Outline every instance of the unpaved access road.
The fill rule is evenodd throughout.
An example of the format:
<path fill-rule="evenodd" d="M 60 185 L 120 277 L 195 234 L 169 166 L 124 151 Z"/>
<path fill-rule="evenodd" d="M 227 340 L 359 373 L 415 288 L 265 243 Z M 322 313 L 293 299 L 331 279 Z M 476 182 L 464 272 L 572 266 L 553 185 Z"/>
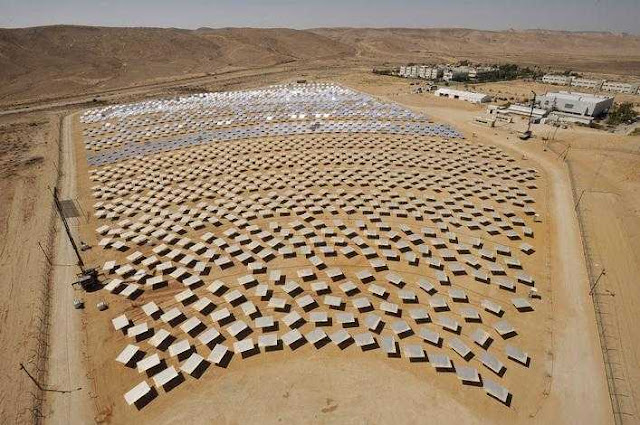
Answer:
<path fill-rule="evenodd" d="M 48 369 L 48 383 L 50 387 L 65 391 L 66 392 L 47 392 L 45 415 L 45 424 L 57 425 L 61 424 L 76 425 L 86 425 L 94 422 L 91 397 L 92 387 L 86 373 L 83 344 L 84 327 L 81 318 L 81 312 L 73 308 L 74 297 L 82 298 L 82 292 L 71 286 L 79 270 L 77 266 L 59 266 L 54 268 L 52 284 L 51 307 L 50 347 Z M 74 199 L 76 195 L 76 179 L 75 152 L 72 136 L 72 115 L 64 117 L 62 128 L 60 178 L 58 184 L 60 199 Z M 75 254 L 60 221 L 57 219 L 56 248 L 56 263 L 65 265 L 78 263 Z M 71 219 L 70 224 L 73 234 L 77 226 L 76 219 Z"/>

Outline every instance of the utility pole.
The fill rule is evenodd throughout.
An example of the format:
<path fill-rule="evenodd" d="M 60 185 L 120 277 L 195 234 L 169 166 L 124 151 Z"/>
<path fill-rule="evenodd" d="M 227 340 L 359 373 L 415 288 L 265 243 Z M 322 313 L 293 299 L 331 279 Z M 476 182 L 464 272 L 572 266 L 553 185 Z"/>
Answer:
<path fill-rule="evenodd" d="M 554 130 L 553 135 L 551 139 L 553 142 L 555 139 L 555 137 L 557 132 L 559 128 L 559 126 L 556 126 Z"/>
<path fill-rule="evenodd" d="M 65 229 L 67 235 L 74 251 L 77 257 L 79 267 L 84 274 L 85 271 L 85 265 L 83 261 L 79 251 L 69 227 L 68 223 L 62 209 L 58 196 L 57 188 L 54 188 L 53 193 L 55 205 L 58 212 L 60 216 Z"/>
<path fill-rule="evenodd" d="M 531 103 L 531 107 L 530 111 L 529 120 L 528 124 L 527 133 L 531 134 L 531 126 L 533 113 L 535 104 L 536 94 L 534 91 L 530 91 L 533 93 L 533 97 Z"/>

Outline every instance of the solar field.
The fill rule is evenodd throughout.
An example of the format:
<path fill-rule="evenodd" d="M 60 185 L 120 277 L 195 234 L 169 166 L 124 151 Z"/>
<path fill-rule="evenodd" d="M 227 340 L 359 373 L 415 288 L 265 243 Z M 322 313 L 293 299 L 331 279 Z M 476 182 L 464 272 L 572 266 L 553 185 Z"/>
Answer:
<path fill-rule="evenodd" d="M 184 388 L 215 387 L 217 377 L 262 358 L 262 362 L 285 362 L 294 357 L 307 358 L 312 369 L 315 352 L 401 364 L 401 368 L 429 369 L 421 380 L 455 382 L 466 399 L 488 401 L 501 411 L 517 408 L 520 400 L 529 400 L 542 384 L 545 358 L 548 277 L 546 273 L 546 226 L 537 218 L 544 215 L 544 177 L 500 148 L 473 142 L 452 128 L 432 122 L 427 117 L 335 84 L 294 84 L 249 91 L 203 94 L 94 109 L 81 115 L 82 136 L 87 156 L 94 263 L 101 265 L 103 287 L 94 295 L 111 305 L 100 319 L 108 322 L 110 347 L 105 352 L 109 368 L 117 367 L 120 393 L 109 396 L 135 413 L 179 397 Z"/>

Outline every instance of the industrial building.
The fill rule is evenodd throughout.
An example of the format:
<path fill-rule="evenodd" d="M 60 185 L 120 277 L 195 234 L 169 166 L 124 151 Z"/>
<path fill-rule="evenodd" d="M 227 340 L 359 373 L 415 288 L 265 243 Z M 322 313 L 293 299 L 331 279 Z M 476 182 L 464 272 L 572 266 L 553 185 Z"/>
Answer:
<path fill-rule="evenodd" d="M 487 114 L 490 116 L 513 115 L 518 115 L 527 117 L 531 116 L 533 122 L 537 122 L 544 117 L 548 115 L 549 110 L 542 108 L 534 107 L 532 111 L 531 105 L 512 104 L 507 107 L 495 105 L 489 105 L 487 108 Z"/>
<path fill-rule="evenodd" d="M 494 105 L 489 105 L 487 109 L 487 116 L 497 118 L 514 115 L 531 116 L 533 122 L 543 122 L 558 121 L 590 124 L 593 120 L 606 114 L 613 105 L 613 97 L 601 96 L 583 93 L 561 91 L 561 92 L 548 93 L 536 98 L 536 106 L 532 110 L 531 105 L 523 105 L 513 104 L 506 107 Z"/>
<path fill-rule="evenodd" d="M 491 101 L 491 97 L 483 93 L 457 90 L 446 88 L 439 88 L 435 93 L 436 96 L 441 97 L 445 97 L 462 100 L 473 103 L 482 103 Z"/>
<path fill-rule="evenodd" d="M 613 105 L 613 97 L 601 96 L 584 93 L 560 91 L 556 92 L 548 93 L 537 98 L 536 102 L 539 107 L 551 111 L 550 118 L 573 122 L 590 123 L 593 119 L 607 114 Z"/>

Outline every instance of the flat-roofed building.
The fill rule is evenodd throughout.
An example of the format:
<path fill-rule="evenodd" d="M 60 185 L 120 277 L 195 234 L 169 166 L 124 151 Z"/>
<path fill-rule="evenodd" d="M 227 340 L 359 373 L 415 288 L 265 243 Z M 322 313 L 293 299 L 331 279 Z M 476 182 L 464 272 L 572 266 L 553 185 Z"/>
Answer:
<path fill-rule="evenodd" d="M 542 108 L 534 107 L 532 112 L 530 105 L 512 104 L 505 108 L 497 105 L 488 105 L 487 109 L 487 113 L 494 116 L 507 114 L 512 115 L 531 116 L 534 120 L 538 120 L 546 116 L 549 112 L 549 110 Z"/>
<path fill-rule="evenodd" d="M 634 84 L 621 82 L 609 81 L 605 81 L 600 88 L 604 91 L 615 92 L 627 94 L 639 94 L 639 88 L 638 84 Z"/>
<path fill-rule="evenodd" d="M 580 78 L 573 78 L 571 82 L 571 87 L 576 87 L 587 88 L 595 90 L 600 90 L 604 82 L 603 80 L 590 79 Z"/>
<path fill-rule="evenodd" d="M 430 80 L 436 80 L 442 77 L 444 72 L 443 68 L 428 66 L 420 66 L 419 71 L 419 77 Z"/>
<path fill-rule="evenodd" d="M 435 91 L 435 95 L 441 97 L 446 97 L 463 100 L 473 103 L 482 103 L 491 101 L 491 97 L 483 93 L 472 92 L 466 91 L 457 90 L 446 88 L 441 88 Z"/>
<path fill-rule="evenodd" d="M 536 98 L 537 105 L 542 108 L 580 116 L 597 117 L 601 116 L 607 113 L 613 105 L 613 97 L 601 96 L 584 93 L 560 91 L 561 92 L 551 92 Z"/>

